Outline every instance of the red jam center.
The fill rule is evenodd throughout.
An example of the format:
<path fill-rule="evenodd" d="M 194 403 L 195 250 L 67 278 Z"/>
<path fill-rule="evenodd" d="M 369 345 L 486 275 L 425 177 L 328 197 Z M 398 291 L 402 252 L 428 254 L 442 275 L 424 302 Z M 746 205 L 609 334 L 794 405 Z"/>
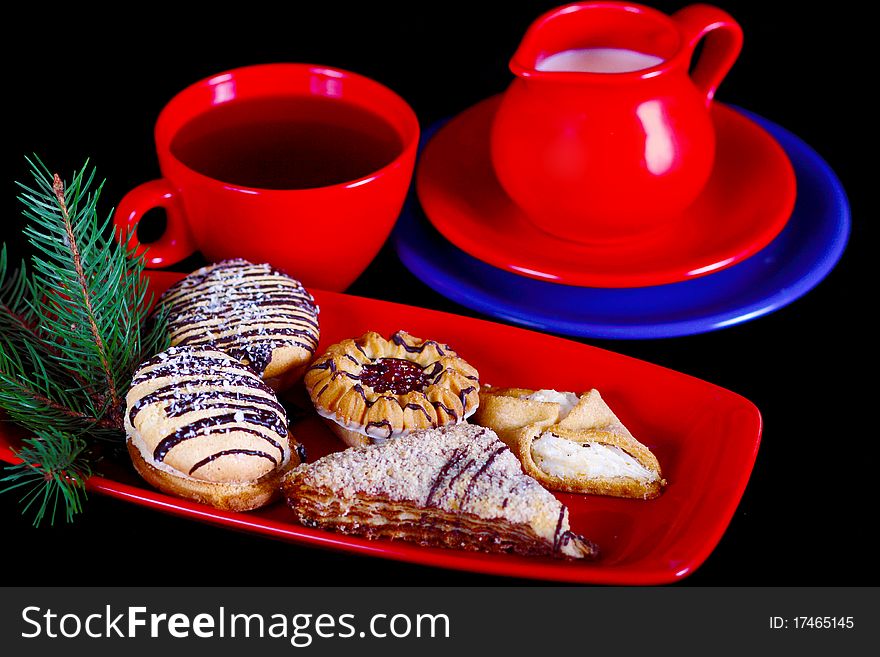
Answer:
<path fill-rule="evenodd" d="M 395 394 L 404 394 L 411 391 L 422 391 L 428 384 L 428 380 L 423 371 L 422 367 L 416 363 L 404 359 L 390 358 L 384 358 L 364 366 L 360 378 L 361 382 L 379 393 L 391 392 Z"/>

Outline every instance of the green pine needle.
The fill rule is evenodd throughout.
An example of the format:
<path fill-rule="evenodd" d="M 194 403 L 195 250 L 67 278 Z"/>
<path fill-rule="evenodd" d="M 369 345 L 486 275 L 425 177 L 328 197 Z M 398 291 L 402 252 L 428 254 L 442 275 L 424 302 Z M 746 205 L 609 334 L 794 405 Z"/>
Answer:
<path fill-rule="evenodd" d="M 90 464 L 81 456 L 86 447 L 85 441 L 56 430 L 47 430 L 36 436 L 25 439 L 22 448 L 15 453 L 23 462 L 17 465 L 7 466 L 5 475 L 0 482 L 5 485 L 3 492 L 17 491 L 21 494 L 20 501 L 23 506 L 22 513 L 32 511 L 34 515 L 34 526 L 39 526 L 46 517 L 53 525 L 60 506 L 64 509 L 66 520 L 71 522 L 75 514 L 82 512 L 82 504 L 86 496 L 85 483 L 91 473 Z"/>
<path fill-rule="evenodd" d="M 0 492 L 31 483 L 34 487 L 24 501 L 25 509 L 35 509 L 38 524 L 50 509 L 63 502 L 68 520 L 81 508 L 81 489 L 73 473 L 88 473 L 87 464 L 74 467 L 85 442 L 94 439 L 122 439 L 124 400 L 133 372 L 142 361 L 168 346 L 164 315 L 147 319 L 152 300 L 148 295 L 144 257 L 127 248 L 131 234 L 117 241 L 109 213 L 102 218 L 97 207 L 103 183 L 95 185 L 95 170 L 86 164 L 65 184 L 36 157 L 28 160 L 33 180 L 30 186 L 19 183 L 26 225 L 24 232 L 35 252 L 29 267 L 9 273 L 5 245 L 0 252 L 0 407 L 10 419 L 24 426 L 39 437 L 18 454 L 26 463 L 14 467 L 15 479 L 6 478 L 0 481 L 14 482 Z"/>

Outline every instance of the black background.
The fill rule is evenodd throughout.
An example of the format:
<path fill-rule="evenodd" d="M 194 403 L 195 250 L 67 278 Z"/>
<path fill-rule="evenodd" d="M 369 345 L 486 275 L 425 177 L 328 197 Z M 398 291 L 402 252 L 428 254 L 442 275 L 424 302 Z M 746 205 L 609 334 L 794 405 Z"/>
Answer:
<path fill-rule="evenodd" d="M 684 585 L 855 585 L 879 583 L 874 548 L 865 533 L 875 525 L 876 426 L 868 421 L 875 400 L 873 331 L 868 328 L 876 294 L 868 265 L 871 245 L 867 227 L 875 218 L 868 191 L 877 167 L 865 157 L 876 149 L 876 122 L 866 95 L 875 85 L 868 61 L 869 42 L 858 27 L 868 21 L 854 3 L 823 4 L 819 12 L 800 2 L 717 2 L 741 22 L 746 36 L 744 52 L 718 93 L 719 100 L 742 105 L 792 130 L 825 157 L 843 181 L 852 203 L 853 234 L 843 261 L 815 291 L 781 311 L 748 324 L 705 335 L 658 341 L 588 341 L 593 344 L 671 367 L 727 387 L 753 400 L 764 414 L 765 433 L 752 480 L 727 533 L 708 561 Z M 159 175 L 151 131 L 160 108 L 178 91 L 193 81 L 228 68 L 270 61 L 309 61 L 350 69 L 382 81 L 411 102 L 424 127 L 504 88 L 510 79 L 506 63 L 531 20 L 556 2 L 319 4 L 246 2 L 228 11 L 210 3 L 130 6 L 120 15 L 70 5 L 65 12 L 37 2 L 4 15 L 3 130 L 0 237 L 21 252 L 15 181 L 28 175 L 23 155 L 36 152 L 54 169 L 67 174 L 89 157 L 108 180 L 104 195 L 106 212 L 132 186 Z M 0 582 L 26 584 L 292 584 L 413 585 L 503 584 L 511 580 L 432 569 L 308 549 L 204 526 L 95 496 L 75 525 L 34 530 L 20 515 L 13 496 L 0 496 L 0 531 L 6 556 Z M 429 290 L 406 271 L 388 246 L 350 290 L 354 293 L 473 315 Z M 237 568 L 238 559 L 250 555 L 282 569 Z M 194 568 L 166 558 L 172 553 L 195 555 Z M 688 3 L 652 1 L 651 5 L 670 12 Z"/>

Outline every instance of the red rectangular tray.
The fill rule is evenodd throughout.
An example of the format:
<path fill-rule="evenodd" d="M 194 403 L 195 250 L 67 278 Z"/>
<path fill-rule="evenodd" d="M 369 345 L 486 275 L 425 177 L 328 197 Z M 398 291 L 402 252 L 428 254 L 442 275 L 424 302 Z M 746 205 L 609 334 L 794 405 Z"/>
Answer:
<path fill-rule="evenodd" d="M 387 336 L 398 329 L 447 343 L 479 370 L 481 382 L 493 385 L 580 391 L 596 387 L 633 434 L 656 453 L 669 484 L 661 498 L 645 501 L 565 494 L 556 494 L 570 509 L 572 529 L 600 545 L 601 557 L 595 562 L 562 561 L 428 548 L 402 542 L 365 540 L 300 526 L 282 502 L 251 513 L 226 512 L 161 493 L 148 487 L 131 469 L 120 467 L 89 479 L 89 489 L 109 496 L 192 519 L 294 542 L 420 564 L 489 574 L 583 583 L 642 585 L 673 582 L 693 572 L 715 548 L 732 517 L 745 488 L 757 454 L 762 427 L 760 412 L 750 401 L 726 389 L 668 369 L 594 347 L 522 329 L 446 313 L 336 293 L 312 291 L 320 308 L 321 350 L 340 340 L 374 330 Z M 344 447 L 315 414 L 293 423 L 292 432 L 307 448 L 310 461 Z M 0 460 L 15 461 L 11 448 L 17 431 L 7 424 L 0 424 Z M 179 274 L 153 273 L 151 282 L 158 292 L 180 278 Z M 294 398 L 306 399 L 301 384 L 288 393 Z"/>

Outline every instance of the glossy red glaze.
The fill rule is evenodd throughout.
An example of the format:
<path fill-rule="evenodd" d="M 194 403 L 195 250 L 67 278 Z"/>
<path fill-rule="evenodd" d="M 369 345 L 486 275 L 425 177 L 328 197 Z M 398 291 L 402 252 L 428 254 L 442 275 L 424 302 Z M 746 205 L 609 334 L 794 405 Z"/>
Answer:
<path fill-rule="evenodd" d="M 635 236 L 674 219 L 695 200 L 710 176 L 715 150 L 715 134 L 708 109 L 718 84 L 736 59 L 742 44 L 742 30 L 726 12 L 708 5 L 693 5 L 669 16 L 648 7 L 624 2 L 582 2 L 565 6 L 545 14 L 531 25 L 509 65 L 516 78 L 504 95 L 493 124 L 491 139 L 492 159 L 500 183 L 537 226 L 559 237 L 586 243 Z M 661 57 L 665 61 L 651 68 L 623 73 L 598 73 L 541 71 L 536 68 L 545 57 L 569 49 L 595 47 L 623 48 Z M 705 49 L 690 78 L 688 69 L 696 44 L 707 36 Z"/>
<path fill-rule="evenodd" d="M 697 199 L 673 220 L 637 238 L 585 244 L 553 236 L 535 226 L 501 188 L 490 161 L 488 132 L 501 97 L 493 97 L 473 106 L 445 125 L 425 147 L 416 176 L 418 197 L 431 223 L 453 244 L 482 261 L 527 277 L 564 284 L 591 287 L 637 287 L 671 283 L 710 274 L 748 258 L 772 241 L 785 226 L 793 210 L 796 193 L 796 178 L 786 153 L 767 132 L 746 117 L 720 103 L 712 103 L 712 117 L 717 135 L 717 155 L 709 181 Z"/>
<path fill-rule="evenodd" d="M 403 542 L 365 540 L 301 526 L 282 502 L 251 513 L 229 513 L 152 490 L 129 468 L 102 464 L 102 476 L 93 476 L 88 483 L 89 489 L 132 503 L 200 521 L 303 544 L 432 566 L 498 575 L 584 583 L 641 585 L 667 583 L 683 578 L 699 567 L 718 543 L 736 509 L 750 475 L 760 442 L 761 418 L 757 408 L 743 397 L 707 382 L 645 362 L 575 342 L 509 326 L 386 302 L 312 290 L 321 308 L 321 352 L 333 343 L 372 329 L 387 335 L 400 328 L 450 344 L 480 371 L 481 381 L 498 385 L 580 391 L 595 386 L 627 426 L 657 455 L 669 485 L 660 499 L 646 501 L 563 494 L 557 495 L 569 508 L 572 528 L 598 543 L 602 554 L 596 562 L 565 561 L 426 548 Z M 305 444 L 311 460 L 345 447 L 314 413 L 291 427 L 294 435 Z M 15 460 L 8 446 L 16 437 L 9 424 L 0 424 L 0 459 Z M 153 276 L 154 292 L 159 292 L 180 276 L 157 271 Z M 288 393 L 306 397 L 297 387 Z"/>
<path fill-rule="evenodd" d="M 199 249 L 211 262 L 234 256 L 271 264 L 302 280 L 306 285 L 335 290 L 345 289 L 366 267 L 383 245 L 400 211 L 412 175 L 419 132 L 417 117 L 404 100 L 383 85 L 352 72 L 304 64 L 272 64 L 238 68 L 195 83 L 175 96 L 161 112 L 154 131 L 162 180 L 147 182 L 123 197 L 113 219 L 123 235 L 136 226 L 145 212 L 157 205 L 166 209 L 168 218 L 166 233 L 156 242 L 137 248 L 146 249 L 149 266 L 157 268 L 173 264 Z M 209 178 L 184 164 L 170 150 L 172 139 L 185 124 L 219 104 L 243 100 L 301 96 L 320 96 L 356 105 L 384 119 L 397 133 L 403 146 L 398 156 L 386 166 L 359 179 L 335 185 L 304 189 L 256 189 Z"/>

